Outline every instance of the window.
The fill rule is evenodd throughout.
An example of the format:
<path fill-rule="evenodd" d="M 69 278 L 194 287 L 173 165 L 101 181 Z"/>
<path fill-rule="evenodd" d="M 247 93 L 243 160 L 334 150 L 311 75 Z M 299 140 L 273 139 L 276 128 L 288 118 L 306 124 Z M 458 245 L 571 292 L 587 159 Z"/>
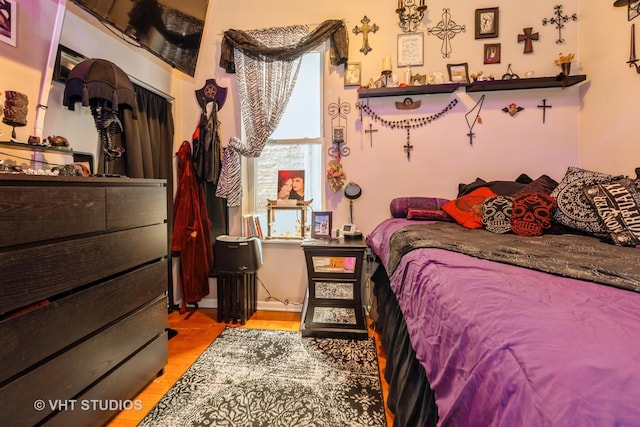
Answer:
<path fill-rule="evenodd" d="M 267 142 L 260 157 L 247 161 L 249 187 L 247 193 L 248 205 L 245 210 L 258 216 L 266 235 L 266 211 L 267 199 L 278 199 L 278 171 L 287 170 L 305 170 L 305 191 L 304 200 L 314 199 L 310 207 L 314 210 L 322 210 L 324 182 L 324 172 L 322 168 L 322 143 L 323 139 L 322 106 L 322 86 L 323 52 L 313 51 L 303 55 L 300 70 L 292 96 L 279 125 Z M 307 219 L 309 223 L 311 215 L 309 214 Z M 295 215 L 290 221 L 296 221 Z"/>

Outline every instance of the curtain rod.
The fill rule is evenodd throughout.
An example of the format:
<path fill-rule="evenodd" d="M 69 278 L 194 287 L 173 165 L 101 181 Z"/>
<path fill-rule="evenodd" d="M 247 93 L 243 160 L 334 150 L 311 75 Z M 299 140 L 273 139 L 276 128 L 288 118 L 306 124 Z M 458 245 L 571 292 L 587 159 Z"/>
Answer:
<path fill-rule="evenodd" d="M 297 25 L 305 25 L 309 27 L 312 30 L 319 26 L 322 23 L 315 23 L 311 24 L 307 23 L 308 24 L 292 24 L 280 26 L 281 27 L 287 27 Z M 345 20 L 341 20 L 345 23 L 345 25 L 349 24 L 349 21 Z M 218 33 L 217 35 L 219 36 L 223 36 L 225 29 L 222 33 Z M 271 27 L 272 28 L 279 28 L 277 27 Z M 241 30 L 244 31 L 248 31 L 246 30 Z M 267 28 L 271 28 L 269 27 L 267 27 Z M 256 29 L 251 29 L 254 30 Z"/>
<path fill-rule="evenodd" d="M 143 82 L 136 78 L 131 76 L 129 76 L 132 82 L 133 83 L 158 95 L 161 96 L 166 99 L 170 102 L 174 102 L 175 98 L 164 92 L 158 89 L 153 87 L 148 84 Z"/>

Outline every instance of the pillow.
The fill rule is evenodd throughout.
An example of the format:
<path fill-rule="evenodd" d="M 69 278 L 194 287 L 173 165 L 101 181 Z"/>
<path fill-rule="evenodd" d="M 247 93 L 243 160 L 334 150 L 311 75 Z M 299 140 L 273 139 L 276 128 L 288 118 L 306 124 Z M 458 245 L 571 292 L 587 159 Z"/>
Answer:
<path fill-rule="evenodd" d="M 522 236 L 539 236 L 543 234 L 545 230 L 551 228 L 553 215 L 557 207 L 556 200 L 548 194 L 540 193 L 524 193 L 513 197 L 513 208 L 511 216 L 511 230 L 516 234 Z"/>
<path fill-rule="evenodd" d="M 547 175 L 541 175 L 540 177 L 525 186 L 520 190 L 514 194 L 514 196 L 520 194 L 533 192 L 538 193 L 551 194 L 553 190 L 557 187 L 559 183 Z"/>
<path fill-rule="evenodd" d="M 448 221 L 452 221 L 452 218 L 444 211 L 440 209 L 427 209 L 409 208 L 407 212 L 407 219 L 420 220 Z"/>
<path fill-rule="evenodd" d="M 489 188 L 498 195 L 508 196 L 522 189 L 527 184 L 533 181 L 526 174 L 522 174 L 514 181 L 492 181 L 488 182 L 478 177 L 473 183 L 465 184 L 458 184 L 458 197 L 469 194 L 472 191 L 478 188 L 485 187 Z"/>
<path fill-rule="evenodd" d="M 564 225 L 590 234 L 599 235 L 604 235 L 606 231 L 602 225 L 595 209 L 591 205 L 582 190 L 583 187 L 600 183 L 612 180 L 614 177 L 607 174 L 587 170 L 575 167 L 569 167 L 563 178 L 557 187 L 552 191 L 551 196 L 555 198 L 557 202 L 557 208 L 554 214 L 553 220 Z"/>
<path fill-rule="evenodd" d="M 620 246 L 633 246 L 640 245 L 640 196 L 639 191 L 640 181 L 634 181 L 628 178 L 624 178 L 584 187 L 583 191 L 586 197 L 595 209 L 607 233 L 605 240 Z"/>
<path fill-rule="evenodd" d="M 399 198 L 395 198 L 391 201 L 390 206 L 391 215 L 395 218 L 403 218 L 407 217 L 408 209 L 411 208 L 420 209 L 437 210 L 441 208 L 445 203 L 449 202 L 449 199 L 430 197 L 401 197 Z"/>
<path fill-rule="evenodd" d="M 458 224 L 466 228 L 482 228 L 482 204 L 487 198 L 496 196 L 498 195 L 486 187 L 481 187 L 468 194 L 457 198 L 449 202 L 442 206 L 442 210 L 449 214 Z"/>
<path fill-rule="evenodd" d="M 513 199 L 508 196 L 488 197 L 483 203 L 483 211 L 482 224 L 484 228 L 493 233 L 506 233 L 512 230 L 510 221 L 513 205 Z"/>

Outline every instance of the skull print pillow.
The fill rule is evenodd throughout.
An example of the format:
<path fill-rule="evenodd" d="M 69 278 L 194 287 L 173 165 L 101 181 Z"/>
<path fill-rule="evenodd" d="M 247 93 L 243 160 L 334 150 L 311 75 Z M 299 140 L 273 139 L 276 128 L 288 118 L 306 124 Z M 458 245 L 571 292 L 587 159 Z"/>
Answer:
<path fill-rule="evenodd" d="M 551 228 L 553 215 L 557 207 L 556 199 L 544 193 L 531 192 L 519 194 L 513 198 L 513 208 L 511 218 L 511 230 L 516 234 L 522 236 L 541 236 L 545 230 Z"/>
<path fill-rule="evenodd" d="M 483 202 L 483 213 L 482 224 L 485 229 L 494 233 L 506 233 L 511 231 L 511 224 L 510 219 L 512 214 L 513 200 L 510 196 L 497 196 L 495 197 L 490 197 Z"/>

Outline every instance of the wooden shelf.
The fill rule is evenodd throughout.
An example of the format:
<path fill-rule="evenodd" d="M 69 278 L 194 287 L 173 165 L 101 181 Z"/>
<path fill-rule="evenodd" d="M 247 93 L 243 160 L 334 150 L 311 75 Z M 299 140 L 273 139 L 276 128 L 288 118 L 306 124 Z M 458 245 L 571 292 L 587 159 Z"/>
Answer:
<path fill-rule="evenodd" d="M 555 77 L 525 78 L 523 79 L 501 80 L 478 81 L 466 86 L 466 92 L 496 91 L 526 89 L 532 89 L 561 87 L 569 87 L 586 80 L 586 75 L 573 75 L 563 79 L 559 79 Z"/>
<path fill-rule="evenodd" d="M 447 83 L 445 84 L 412 86 L 391 87 L 375 88 L 370 89 L 364 88 L 359 90 L 358 93 L 359 98 L 387 97 L 392 96 L 407 96 L 427 94 L 452 93 L 461 85 L 458 83 Z"/>

